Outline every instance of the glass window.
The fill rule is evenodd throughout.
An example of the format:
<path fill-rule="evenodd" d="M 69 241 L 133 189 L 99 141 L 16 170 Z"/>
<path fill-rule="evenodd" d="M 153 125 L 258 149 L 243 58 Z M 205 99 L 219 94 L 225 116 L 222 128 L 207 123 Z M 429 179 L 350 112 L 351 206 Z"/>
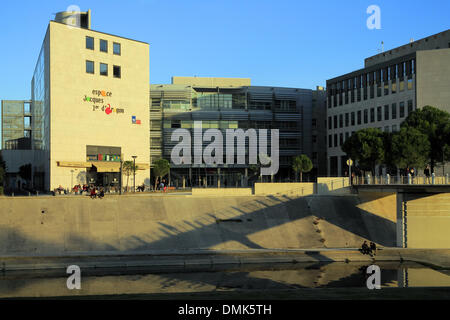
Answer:
<path fill-rule="evenodd" d="M 397 130 L 397 125 L 392 125 L 392 132 L 398 131 Z"/>
<path fill-rule="evenodd" d="M 387 80 L 384 84 L 384 94 L 385 96 L 389 94 L 389 86 Z"/>
<path fill-rule="evenodd" d="M 375 120 L 375 110 L 376 109 L 372 108 L 370 110 L 370 122 L 374 122 Z"/>
<path fill-rule="evenodd" d="M 86 49 L 90 49 L 94 50 L 94 38 L 92 37 L 86 36 Z"/>
<path fill-rule="evenodd" d="M 100 75 L 107 76 L 108 74 L 108 65 L 103 63 L 100 63 Z"/>
<path fill-rule="evenodd" d="M 328 145 L 331 149 L 332 145 L 332 135 L 329 135 L 328 138 Z"/>
<path fill-rule="evenodd" d="M 86 73 L 89 73 L 94 74 L 94 62 L 92 61 L 86 60 Z"/>
<path fill-rule="evenodd" d="M 367 124 L 368 122 L 368 111 L 366 108 L 364 111 L 364 123 Z"/>
<path fill-rule="evenodd" d="M 392 94 L 395 94 L 397 90 L 397 84 L 395 80 L 392 82 L 391 90 Z"/>
<path fill-rule="evenodd" d="M 385 132 L 389 132 L 389 126 L 385 126 L 384 130 Z"/>
<path fill-rule="evenodd" d="M 100 51 L 103 52 L 108 52 L 108 44 L 106 40 L 104 40 L 100 39 Z"/>
<path fill-rule="evenodd" d="M 331 117 L 328 117 L 328 129 L 332 129 L 332 122 Z"/>
<path fill-rule="evenodd" d="M 402 78 L 399 82 L 399 90 L 400 92 L 404 91 L 404 81 Z"/>
<path fill-rule="evenodd" d="M 358 111 L 357 112 L 357 124 L 360 125 L 362 120 L 361 114 L 361 110 L 360 110 Z"/>
<path fill-rule="evenodd" d="M 408 116 L 413 110 L 413 102 L 412 100 L 408 100 Z"/>
<path fill-rule="evenodd" d="M 338 141 L 337 134 L 334 134 L 334 147 L 337 147 L 338 145 Z"/>
<path fill-rule="evenodd" d="M 345 113 L 345 126 L 348 127 L 349 125 L 349 113 Z"/>
<path fill-rule="evenodd" d="M 341 146 L 343 143 L 343 133 L 340 133 L 339 136 L 339 145 Z"/>
<path fill-rule="evenodd" d="M 351 125 L 354 126 L 355 124 L 355 112 L 351 112 Z"/>
<path fill-rule="evenodd" d="M 404 102 L 400 102 L 399 105 L 399 114 L 400 118 L 404 117 L 405 115 L 405 106 Z"/>
<path fill-rule="evenodd" d="M 397 116 L 396 103 L 393 103 L 392 106 L 392 119 L 396 119 Z"/>
<path fill-rule="evenodd" d="M 384 108 L 384 120 L 389 120 L 389 105 L 385 105 Z"/>
<path fill-rule="evenodd" d="M 413 79 L 411 78 L 412 79 L 408 79 L 407 82 L 407 88 L 408 90 L 412 90 L 413 88 Z"/>
<path fill-rule="evenodd" d="M 115 66 L 114 64 L 113 69 L 113 77 L 117 78 L 121 78 L 121 67 L 119 66 Z"/>
<path fill-rule="evenodd" d="M 121 44 L 119 43 L 113 42 L 113 54 L 117 55 L 121 55 Z"/>
<path fill-rule="evenodd" d="M 334 125 L 335 130 L 338 126 L 337 125 L 337 116 L 336 114 L 333 118 L 334 124 Z"/>
<path fill-rule="evenodd" d="M 383 107 L 379 106 L 377 108 L 377 121 L 382 121 L 382 108 Z"/>
<path fill-rule="evenodd" d="M 341 113 L 339 116 L 339 128 L 342 128 L 343 126 L 343 116 Z"/>

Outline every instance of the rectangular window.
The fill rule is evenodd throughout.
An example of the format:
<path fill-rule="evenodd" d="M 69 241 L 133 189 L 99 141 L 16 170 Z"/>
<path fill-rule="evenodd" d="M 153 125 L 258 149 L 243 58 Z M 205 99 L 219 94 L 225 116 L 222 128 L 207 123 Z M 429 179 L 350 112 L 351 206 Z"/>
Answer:
<path fill-rule="evenodd" d="M 391 128 L 389 126 L 385 126 L 384 130 L 385 132 L 389 132 L 389 128 Z"/>
<path fill-rule="evenodd" d="M 351 112 L 351 125 L 354 126 L 355 124 L 355 112 Z"/>
<path fill-rule="evenodd" d="M 384 108 L 384 120 L 389 120 L 389 105 L 385 105 Z"/>
<path fill-rule="evenodd" d="M 389 94 L 389 86 L 388 82 L 385 82 L 384 85 L 384 94 L 385 96 Z"/>
<path fill-rule="evenodd" d="M 337 116 L 336 114 L 333 118 L 334 125 L 334 129 L 338 128 L 337 123 Z"/>
<path fill-rule="evenodd" d="M 328 117 L 328 129 L 332 129 L 332 122 L 331 117 Z"/>
<path fill-rule="evenodd" d="M 397 126 L 396 125 L 392 125 L 392 132 L 398 131 L 397 130 Z"/>
<path fill-rule="evenodd" d="M 92 61 L 86 60 L 86 73 L 89 73 L 94 74 L 94 62 Z"/>
<path fill-rule="evenodd" d="M 399 105 L 399 117 L 402 118 L 405 116 L 405 106 L 404 102 L 400 102 Z"/>
<path fill-rule="evenodd" d="M 349 132 L 345 132 L 345 142 L 349 137 Z"/>
<path fill-rule="evenodd" d="M 362 120 L 361 111 L 360 109 L 358 112 L 357 110 L 357 124 L 360 125 Z"/>
<path fill-rule="evenodd" d="M 343 133 L 340 133 L 339 136 L 339 145 L 341 146 L 343 143 Z"/>
<path fill-rule="evenodd" d="M 392 119 L 396 119 L 397 116 L 396 103 L 393 103 L 392 106 Z"/>
<path fill-rule="evenodd" d="M 413 79 L 411 78 L 412 79 L 408 79 L 407 82 L 407 88 L 408 90 L 412 90 L 413 88 Z"/>
<path fill-rule="evenodd" d="M 383 107 L 379 106 L 377 108 L 377 121 L 382 121 L 382 108 Z"/>
<path fill-rule="evenodd" d="M 119 66 L 114 65 L 113 68 L 113 77 L 117 78 L 121 78 L 121 67 Z"/>
<path fill-rule="evenodd" d="M 100 63 L 100 75 L 107 76 L 108 74 L 108 65 L 103 63 Z"/>
<path fill-rule="evenodd" d="M 92 37 L 86 36 L 86 49 L 89 49 L 94 50 L 94 38 Z"/>
<path fill-rule="evenodd" d="M 345 126 L 348 127 L 349 125 L 349 113 L 345 113 Z"/>
<path fill-rule="evenodd" d="M 342 128 L 343 126 L 343 116 L 341 113 L 339 116 L 339 128 Z"/>
<path fill-rule="evenodd" d="M 397 90 L 397 85 L 396 81 L 393 81 L 391 86 L 391 90 L 392 94 L 395 94 Z"/>
<path fill-rule="evenodd" d="M 332 146 L 332 135 L 329 135 L 328 138 L 328 147 L 331 148 Z"/>
<path fill-rule="evenodd" d="M 104 40 L 100 39 L 100 51 L 103 52 L 108 52 L 108 45 L 107 40 Z"/>
<path fill-rule="evenodd" d="M 377 97 L 381 97 L 382 94 L 381 83 L 377 83 Z"/>
<path fill-rule="evenodd" d="M 405 87 L 404 89 L 404 80 L 402 79 L 400 79 L 399 84 L 399 92 L 400 92 L 404 91 Z"/>
<path fill-rule="evenodd" d="M 117 55 L 121 55 L 121 44 L 119 43 L 113 42 L 113 54 Z"/>
<path fill-rule="evenodd" d="M 367 124 L 368 122 L 368 111 L 366 108 L 364 111 L 364 123 Z"/>
<path fill-rule="evenodd" d="M 338 145 L 338 143 L 337 134 L 334 134 L 334 147 L 337 147 Z"/>
<path fill-rule="evenodd" d="M 413 102 L 412 100 L 408 100 L 408 116 L 413 110 Z"/>
<path fill-rule="evenodd" d="M 370 110 L 370 122 L 374 122 L 375 120 L 375 110 L 376 109 L 372 108 Z"/>

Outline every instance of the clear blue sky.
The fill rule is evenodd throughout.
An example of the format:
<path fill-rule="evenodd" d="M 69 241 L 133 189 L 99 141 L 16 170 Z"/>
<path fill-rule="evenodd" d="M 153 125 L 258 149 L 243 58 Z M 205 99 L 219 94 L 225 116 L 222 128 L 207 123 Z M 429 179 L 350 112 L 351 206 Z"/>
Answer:
<path fill-rule="evenodd" d="M 70 4 L 78 5 L 82 11 L 92 9 L 92 29 L 150 43 L 150 83 L 169 83 L 172 75 L 185 76 L 250 77 L 253 85 L 263 85 L 310 88 L 320 85 L 324 86 L 327 79 L 361 68 L 365 57 L 377 54 L 383 39 L 386 50 L 407 43 L 411 38 L 419 39 L 450 28 L 450 1 L 388 0 L 358 0 L 346 1 L 318 0 L 314 1 L 286 0 L 201 0 L 181 1 L 163 0 L 37 1 L 2 2 L 0 24 L 2 49 L 0 53 L 1 60 L 0 99 L 30 99 L 30 82 L 37 58 L 48 23 L 57 11 L 64 11 Z M 370 30 L 366 27 L 367 7 L 374 4 L 381 8 L 381 30 Z"/>

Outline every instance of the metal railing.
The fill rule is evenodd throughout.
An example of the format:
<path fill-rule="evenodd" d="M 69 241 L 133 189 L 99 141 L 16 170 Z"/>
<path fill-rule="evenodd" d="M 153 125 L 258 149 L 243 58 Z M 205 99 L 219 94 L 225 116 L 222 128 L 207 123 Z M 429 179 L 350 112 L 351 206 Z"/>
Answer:
<path fill-rule="evenodd" d="M 363 177 L 362 176 L 354 177 L 352 179 L 352 184 L 355 185 L 443 185 L 450 184 L 450 178 L 448 173 L 444 176 L 437 176 L 436 177 L 434 173 L 430 176 L 412 176 L 410 173 L 406 176 L 389 175 L 389 174 L 379 176 L 375 176 L 367 175 Z"/>

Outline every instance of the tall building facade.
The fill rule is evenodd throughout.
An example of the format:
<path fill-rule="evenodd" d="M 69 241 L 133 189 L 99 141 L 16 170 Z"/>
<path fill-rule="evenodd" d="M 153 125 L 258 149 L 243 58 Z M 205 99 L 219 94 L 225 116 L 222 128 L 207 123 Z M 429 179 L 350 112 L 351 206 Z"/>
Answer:
<path fill-rule="evenodd" d="M 346 156 L 341 149 L 342 143 L 356 131 L 365 128 L 378 128 L 383 131 L 390 132 L 399 130 L 401 122 L 415 109 L 430 105 L 446 111 L 450 111 L 450 29 L 438 34 L 421 39 L 365 59 L 364 68 L 327 80 L 327 163 L 329 176 L 343 176 L 347 169 Z"/>
<path fill-rule="evenodd" d="M 33 75 L 31 86 L 31 147 L 33 152 L 32 167 L 32 187 L 39 190 L 50 191 L 58 187 L 71 188 L 76 184 L 91 183 L 99 186 L 114 187 L 120 185 L 120 161 L 136 161 L 138 167 L 135 184 L 149 183 L 149 133 L 149 44 L 101 32 L 90 29 L 90 11 L 80 14 L 78 24 L 68 24 L 73 17 L 72 13 L 62 12 L 57 14 L 55 20 L 49 23 Z M 11 162 L 20 160 L 20 153 L 12 153 L 8 158 Z"/>
<path fill-rule="evenodd" d="M 251 86 L 250 79 L 226 78 L 172 77 L 172 84 L 151 84 L 150 89 L 151 102 L 150 119 L 150 150 L 152 163 L 161 158 L 171 161 L 171 152 L 177 141 L 171 141 L 172 132 L 179 127 L 193 131 L 195 121 L 201 121 L 203 130 L 212 128 L 221 130 L 225 138 L 225 129 L 279 129 L 279 172 L 274 176 L 275 181 L 295 180 L 291 167 L 293 157 L 304 153 L 314 160 L 315 166 L 312 176 L 318 174 L 319 158 L 325 154 L 326 148 L 318 152 L 319 144 L 312 142 L 313 136 L 317 136 L 317 124 L 324 123 L 326 112 L 325 101 L 325 91 L 317 92 L 309 89 Z M 246 153 L 247 159 L 246 164 L 221 165 L 191 164 L 171 165 L 171 178 L 174 185 L 183 183 L 194 186 L 241 186 L 259 178 L 253 167 L 248 164 L 248 145 Z M 315 106 L 322 107 L 322 113 L 315 111 Z M 321 115 L 322 119 L 312 119 Z M 204 149 L 209 143 L 204 142 Z M 324 156 L 322 164 L 326 161 Z"/>

